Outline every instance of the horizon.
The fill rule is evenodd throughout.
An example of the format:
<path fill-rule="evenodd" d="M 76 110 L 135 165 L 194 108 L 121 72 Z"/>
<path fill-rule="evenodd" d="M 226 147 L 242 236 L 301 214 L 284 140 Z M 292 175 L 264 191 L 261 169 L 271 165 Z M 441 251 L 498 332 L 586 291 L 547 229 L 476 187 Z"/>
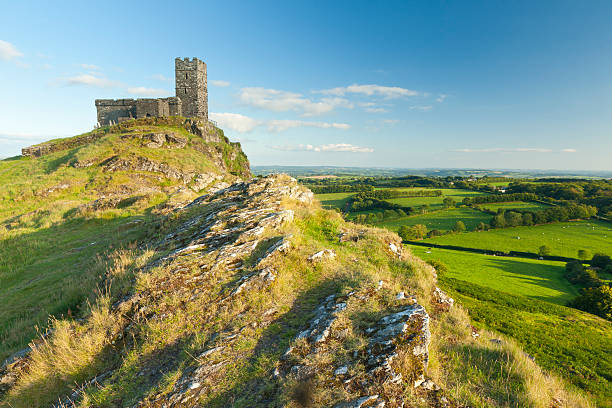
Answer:
<path fill-rule="evenodd" d="M 217 122 L 231 140 L 240 141 L 253 166 L 351 167 L 409 169 L 464 169 L 611 172 L 612 132 L 612 48 L 612 3 L 595 1 L 585 5 L 572 2 L 472 2 L 387 3 L 341 2 L 306 5 L 268 2 L 264 8 L 245 2 L 203 5 L 197 2 L 181 2 L 182 7 L 154 1 L 144 10 L 137 3 L 95 5 L 64 2 L 49 10 L 43 2 L 5 5 L 0 32 L 0 80 L 4 97 L 0 99 L 0 159 L 18 155 L 21 148 L 54 138 L 71 136 L 92 130 L 96 121 L 94 99 L 174 96 L 174 57 L 199 57 L 208 67 L 209 117 Z M 206 19 L 206 24 L 185 23 L 184 9 L 189 8 L 189 20 Z M 92 15 L 104 26 L 90 24 Z"/>

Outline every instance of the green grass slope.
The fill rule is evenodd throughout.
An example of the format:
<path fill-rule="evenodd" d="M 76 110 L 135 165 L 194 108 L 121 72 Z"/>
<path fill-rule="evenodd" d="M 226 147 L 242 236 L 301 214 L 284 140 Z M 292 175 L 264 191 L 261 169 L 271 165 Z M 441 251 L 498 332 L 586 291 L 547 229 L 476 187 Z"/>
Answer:
<path fill-rule="evenodd" d="M 25 347 L 36 334 L 36 325 L 42 329 L 47 326 L 48 316 L 76 315 L 85 299 L 98 288 L 99 280 L 96 259 L 112 248 L 143 239 L 156 222 L 158 216 L 180 203 L 195 198 L 203 190 L 222 182 L 232 182 L 238 178 L 229 172 L 245 177 L 249 176 L 248 162 L 239 145 L 229 143 L 219 129 L 209 129 L 218 142 L 209 142 L 185 129 L 183 118 L 155 118 L 128 122 L 96 130 L 81 136 L 47 142 L 46 146 L 58 146 L 58 151 L 37 158 L 19 157 L 0 161 L 0 305 L 0 362 L 10 354 Z M 149 171 L 139 168 L 109 171 L 105 164 L 113 157 L 137 164 L 143 156 L 164 171 Z M 171 134 L 180 143 L 164 142 L 160 147 L 152 147 L 150 134 Z M 209 185 L 198 181 L 201 175 L 211 178 Z M 92 139 L 92 134 L 97 136 L 87 144 L 77 143 L 82 138 Z"/>

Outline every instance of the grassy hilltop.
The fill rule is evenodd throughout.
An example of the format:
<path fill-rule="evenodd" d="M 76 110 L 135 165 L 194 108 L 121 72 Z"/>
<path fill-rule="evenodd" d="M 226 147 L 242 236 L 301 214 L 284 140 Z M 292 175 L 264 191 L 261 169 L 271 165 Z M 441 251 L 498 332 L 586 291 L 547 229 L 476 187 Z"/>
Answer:
<path fill-rule="evenodd" d="M 323 209 L 308 190 L 286 175 L 251 179 L 247 157 L 214 126 L 179 118 L 151 119 L 126 122 L 72 138 L 53 141 L 28 151 L 40 157 L 19 157 L 0 161 L 0 340 L 0 376 L 0 407 L 159 407 L 163 406 L 250 407 L 352 406 L 419 407 L 590 407 L 603 397 L 585 392 L 537 365 L 510 337 L 473 326 L 461 302 L 473 308 L 468 289 L 456 290 L 444 273 L 438 283 L 435 269 L 410 253 L 394 232 L 347 222 L 337 212 Z M 436 285 L 440 284 L 461 301 L 457 305 Z"/>

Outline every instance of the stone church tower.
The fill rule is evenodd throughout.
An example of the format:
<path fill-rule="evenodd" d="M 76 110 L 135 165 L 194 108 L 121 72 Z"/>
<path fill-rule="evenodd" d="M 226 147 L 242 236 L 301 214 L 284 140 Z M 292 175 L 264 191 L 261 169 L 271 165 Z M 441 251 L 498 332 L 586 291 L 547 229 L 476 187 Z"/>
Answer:
<path fill-rule="evenodd" d="M 204 62 L 196 58 L 191 59 L 187 58 L 181 59 L 176 57 L 175 62 L 175 75 L 176 97 L 180 99 L 182 103 L 182 114 L 186 117 L 199 117 L 208 120 L 207 68 Z"/>

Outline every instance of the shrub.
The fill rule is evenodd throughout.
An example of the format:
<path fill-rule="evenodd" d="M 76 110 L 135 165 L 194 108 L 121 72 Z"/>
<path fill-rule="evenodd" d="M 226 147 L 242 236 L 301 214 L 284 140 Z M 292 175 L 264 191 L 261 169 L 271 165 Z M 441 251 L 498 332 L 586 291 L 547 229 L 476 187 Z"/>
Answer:
<path fill-rule="evenodd" d="M 600 253 L 596 253 L 593 257 L 591 261 L 592 266 L 604 269 L 605 268 L 612 263 L 610 256 Z"/>
<path fill-rule="evenodd" d="M 459 221 L 461 220 L 457 221 L 453 229 L 456 232 L 462 232 L 466 230 L 466 228 L 465 224 L 461 221 Z"/>
<path fill-rule="evenodd" d="M 582 290 L 580 295 L 571 301 L 569 305 L 576 308 L 599 316 L 608 320 L 612 320 L 612 288 L 607 285 L 600 285 L 602 286 L 587 288 Z"/>
<path fill-rule="evenodd" d="M 422 224 L 418 224 L 413 226 L 401 226 L 398 233 L 403 240 L 420 239 L 424 238 L 427 234 L 427 227 Z"/>
<path fill-rule="evenodd" d="M 546 245 L 541 245 L 538 250 L 538 254 L 541 256 L 546 256 L 550 255 L 551 251 L 550 247 L 549 247 Z"/>
<path fill-rule="evenodd" d="M 438 260 L 435 260 L 431 259 L 433 260 L 428 260 L 427 263 L 433 267 L 434 267 L 438 274 L 441 275 L 449 271 L 447 265 Z"/>

